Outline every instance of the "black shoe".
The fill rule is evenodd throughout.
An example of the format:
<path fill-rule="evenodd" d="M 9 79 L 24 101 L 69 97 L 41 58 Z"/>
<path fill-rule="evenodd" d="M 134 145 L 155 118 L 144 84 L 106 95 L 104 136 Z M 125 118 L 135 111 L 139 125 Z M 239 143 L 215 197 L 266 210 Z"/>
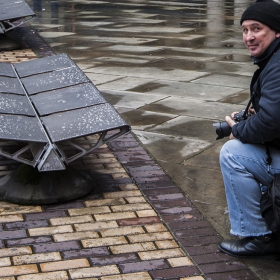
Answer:
<path fill-rule="evenodd" d="M 224 241 L 219 244 L 219 250 L 229 255 L 241 258 L 253 258 L 272 259 L 277 260 L 275 259 L 280 259 L 280 250 L 278 242 L 279 238 L 271 234 L 271 235 L 262 236 L 258 237 L 248 237 L 238 240 L 228 241 Z"/>

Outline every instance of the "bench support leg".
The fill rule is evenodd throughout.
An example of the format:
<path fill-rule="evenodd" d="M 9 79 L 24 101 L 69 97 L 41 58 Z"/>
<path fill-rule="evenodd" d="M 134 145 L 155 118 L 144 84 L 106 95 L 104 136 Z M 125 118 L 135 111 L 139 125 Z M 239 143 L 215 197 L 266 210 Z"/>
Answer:
<path fill-rule="evenodd" d="M 21 165 L 20 167 L 11 173 L 0 179 L 0 199 L 17 204 L 28 205 L 39 205 L 50 204 L 68 201 L 87 195 L 94 189 L 94 183 L 90 176 L 86 172 L 80 171 L 69 166 L 68 166 L 66 170 L 45 172 L 40 172 L 35 168 L 28 165 Z"/>
<path fill-rule="evenodd" d="M 5 34 L 0 34 L 0 51 L 9 51 L 19 49 L 21 48 L 20 44 L 19 44 L 11 38 L 9 37 Z"/>

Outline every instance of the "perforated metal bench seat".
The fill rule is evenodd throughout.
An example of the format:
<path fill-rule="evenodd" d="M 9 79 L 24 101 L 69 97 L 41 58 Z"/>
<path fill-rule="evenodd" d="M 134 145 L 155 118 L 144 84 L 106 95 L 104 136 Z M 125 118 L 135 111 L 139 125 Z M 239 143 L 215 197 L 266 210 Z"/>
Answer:
<path fill-rule="evenodd" d="M 34 12 L 27 3 L 23 0 L 0 0 L 0 35 L 2 32 L 2 34 L 36 17 L 36 15 Z"/>
<path fill-rule="evenodd" d="M 64 170 L 67 164 L 91 151 L 129 131 L 130 127 L 113 107 L 103 97 L 95 86 L 77 65 L 65 54 L 52 56 L 14 64 L 0 63 L 0 154 L 18 161 L 37 167 L 39 171 Z"/>

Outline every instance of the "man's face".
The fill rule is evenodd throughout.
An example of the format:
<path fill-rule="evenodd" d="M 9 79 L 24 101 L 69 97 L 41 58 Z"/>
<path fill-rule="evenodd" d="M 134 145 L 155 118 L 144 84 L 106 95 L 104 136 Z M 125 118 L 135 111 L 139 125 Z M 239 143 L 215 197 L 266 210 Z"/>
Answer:
<path fill-rule="evenodd" d="M 280 33 L 277 32 L 271 29 L 266 25 L 254 20 L 245 20 L 242 24 L 243 40 L 245 45 L 248 49 L 249 50 L 251 55 L 255 57 L 257 57 L 263 54 L 267 48 L 275 38 L 279 38 L 280 37 Z"/>

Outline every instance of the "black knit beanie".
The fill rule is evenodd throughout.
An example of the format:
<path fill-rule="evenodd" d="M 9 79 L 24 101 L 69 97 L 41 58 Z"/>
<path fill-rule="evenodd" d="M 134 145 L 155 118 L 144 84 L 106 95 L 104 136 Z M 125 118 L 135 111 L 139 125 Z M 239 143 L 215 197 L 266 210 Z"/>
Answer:
<path fill-rule="evenodd" d="M 272 0 L 257 0 L 255 3 L 247 8 L 242 15 L 240 22 L 241 26 L 244 20 L 255 20 L 264 24 L 268 26 L 272 29 L 278 32 L 280 32 L 280 4 Z"/>

